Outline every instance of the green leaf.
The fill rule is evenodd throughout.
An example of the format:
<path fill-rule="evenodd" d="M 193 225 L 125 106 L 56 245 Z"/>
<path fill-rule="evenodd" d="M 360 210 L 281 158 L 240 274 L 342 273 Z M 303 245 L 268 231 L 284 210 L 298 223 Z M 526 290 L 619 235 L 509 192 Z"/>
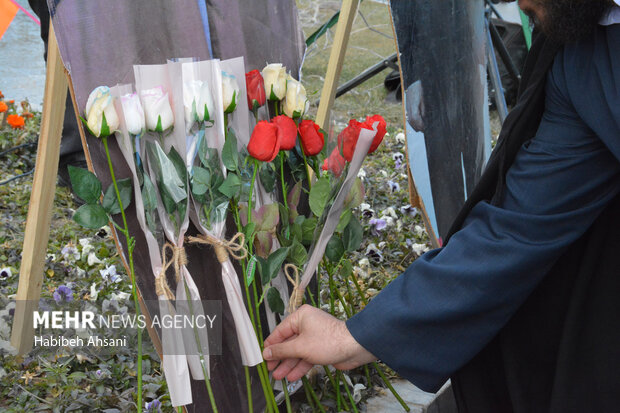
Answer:
<path fill-rule="evenodd" d="M 258 231 L 270 231 L 276 228 L 276 227 L 279 222 L 279 208 L 278 204 L 271 204 L 263 205 L 260 209 L 256 211 L 252 211 L 252 222 L 256 222 Z"/>
<path fill-rule="evenodd" d="M 108 216 L 106 212 L 102 206 L 97 204 L 84 204 L 77 209 L 73 217 L 74 220 L 80 225 L 86 228 L 93 229 L 98 229 L 108 224 Z"/>
<path fill-rule="evenodd" d="M 270 163 L 264 162 L 259 170 L 259 174 L 260 180 L 266 192 L 271 192 L 274 190 L 276 181 L 276 172 L 273 163 L 269 162 Z"/>
<path fill-rule="evenodd" d="M 151 211 L 157 209 L 157 200 L 156 191 L 154 186 L 149 176 L 145 174 L 143 177 L 144 178 L 142 192 L 144 207 L 146 211 Z"/>
<path fill-rule="evenodd" d="M 270 255 L 266 261 L 265 265 L 263 269 L 265 273 L 264 278 L 270 280 L 276 277 L 283 264 L 287 257 L 289 252 L 289 248 L 282 247 L 277 250 Z"/>
<path fill-rule="evenodd" d="M 314 233 L 317 227 L 317 218 L 312 217 L 305 220 L 302 225 L 302 242 L 306 244 L 310 244 L 314 238 Z"/>
<path fill-rule="evenodd" d="M 278 204 L 280 215 L 280 222 L 282 222 L 283 226 L 286 226 L 289 222 L 289 212 L 284 205 L 280 203 L 281 204 Z"/>
<path fill-rule="evenodd" d="M 241 185 L 241 181 L 239 177 L 235 173 L 230 173 L 219 187 L 218 190 L 223 194 L 230 199 L 233 198 L 238 198 L 240 193 Z"/>
<path fill-rule="evenodd" d="M 352 213 L 350 209 L 345 209 L 341 214 L 339 221 L 339 222 L 335 231 L 339 233 L 343 231 L 350 221 L 352 217 Z"/>
<path fill-rule="evenodd" d="M 227 216 L 229 201 L 224 198 L 217 198 L 214 202 L 216 206 L 211 211 L 211 215 L 210 219 L 211 223 L 216 223 L 225 221 Z"/>
<path fill-rule="evenodd" d="M 344 203 L 344 207 L 351 209 L 355 208 L 360 205 L 363 201 L 365 196 L 365 190 L 362 182 L 360 178 L 357 178 L 352 186 L 350 191 L 345 198 Z"/>
<path fill-rule="evenodd" d="M 239 164 L 239 157 L 237 149 L 237 140 L 231 129 L 226 135 L 226 139 L 222 151 L 222 161 L 224 165 L 229 171 L 234 172 L 238 170 Z"/>
<path fill-rule="evenodd" d="M 192 188 L 192 193 L 199 196 L 205 194 L 209 188 L 211 184 L 211 173 L 207 169 L 197 166 L 193 167 Z"/>
<path fill-rule="evenodd" d="M 185 162 L 183 158 L 174 147 L 171 147 L 168 156 L 174 167 L 176 171 L 178 176 L 183 183 L 187 182 L 187 168 Z"/>
<path fill-rule="evenodd" d="M 245 236 L 246 240 L 250 240 L 251 238 L 254 234 L 256 227 L 255 223 L 250 222 L 243 228 L 243 232 Z"/>
<path fill-rule="evenodd" d="M 289 261 L 299 267 L 300 267 L 308 260 L 308 255 L 306 249 L 299 241 L 295 240 L 292 244 L 289 251 L 288 257 L 288 261 Z"/>
<path fill-rule="evenodd" d="M 268 303 L 271 310 L 275 313 L 284 314 L 284 303 L 281 298 L 279 292 L 276 288 L 272 287 L 267 291 L 266 298 Z"/>
<path fill-rule="evenodd" d="M 352 217 L 344 230 L 343 235 L 343 241 L 344 247 L 347 251 L 352 252 L 357 250 L 360 246 L 363 240 L 363 229 L 356 217 Z"/>
<path fill-rule="evenodd" d="M 341 239 L 334 235 L 328 242 L 326 249 L 325 255 L 326 255 L 328 259 L 335 263 L 336 263 L 341 259 L 344 254 L 345 250 Z"/>
<path fill-rule="evenodd" d="M 165 209 L 168 214 L 171 214 L 175 212 L 177 208 L 177 203 L 170 195 L 164 184 L 160 181 L 158 184 L 160 196 Z"/>
<path fill-rule="evenodd" d="M 185 175 L 183 174 L 179 175 L 178 168 L 170 158 L 165 153 L 157 141 L 154 142 L 147 145 L 150 156 L 156 165 L 158 175 L 157 179 L 158 187 L 161 193 L 163 188 L 165 188 L 168 196 L 176 203 L 180 202 L 188 197 L 185 188 L 186 179 L 182 179 Z"/>
<path fill-rule="evenodd" d="M 72 187 L 75 194 L 85 202 L 88 204 L 96 204 L 100 198 L 102 187 L 100 182 L 94 174 L 86 169 L 75 167 L 69 164 L 68 170 Z"/>
<path fill-rule="evenodd" d="M 120 213 L 121 209 L 119 204 L 113 184 L 110 184 L 105 193 L 101 204 L 108 214 L 113 215 Z M 126 178 L 117 181 L 117 184 L 123 208 L 126 209 L 130 205 L 132 197 L 132 184 L 130 178 Z"/>
<path fill-rule="evenodd" d="M 300 201 L 302 189 L 302 182 L 300 181 L 301 182 L 297 182 L 289 192 L 287 198 L 288 205 L 290 209 L 292 209 L 296 211 Z"/>
<path fill-rule="evenodd" d="M 328 201 L 331 189 L 329 179 L 327 178 L 320 178 L 312 187 L 309 197 L 309 205 L 311 210 L 315 216 L 320 217 Z"/>
<path fill-rule="evenodd" d="M 257 265 L 261 278 L 261 285 L 265 285 L 269 283 L 270 279 L 268 272 L 267 265 L 267 259 L 263 258 L 259 256 L 255 256 L 257 261 Z"/>
<path fill-rule="evenodd" d="M 353 270 L 352 264 L 350 260 L 349 259 L 345 259 L 342 263 L 340 274 L 343 279 L 347 278 L 352 274 Z"/>

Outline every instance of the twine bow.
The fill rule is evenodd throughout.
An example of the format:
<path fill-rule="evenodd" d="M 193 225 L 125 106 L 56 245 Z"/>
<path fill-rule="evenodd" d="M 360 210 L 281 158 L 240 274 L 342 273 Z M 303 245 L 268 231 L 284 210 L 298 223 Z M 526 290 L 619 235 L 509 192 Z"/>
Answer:
<path fill-rule="evenodd" d="M 175 274 L 175 278 L 178 284 L 181 274 L 181 267 L 187 264 L 187 257 L 183 247 L 177 247 L 167 241 L 162 248 L 162 268 L 159 274 L 155 278 L 156 295 L 161 296 L 165 296 L 170 300 L 174 300 L 175 297 L 168 284 L 166 277 L 166 272 L 169 267 L 174 266 Z M 167 252 L 168 250 L 172 251 L 171 261 L 167 259 Z"/>
<path fill-rule="evenodd" d="M 294 312 L 296 309 L 302 305 L 305 292 L 303 288 L 300 288 L 300 279 L 299 272 L 296 266 L 289 263 L 284 266 L 284 271 L 287 278 L 293 285 L 293 290 L 290 297 L 289 301 L 288 310 L 289 314 Z M 292 270 L 293 276 L 290 273 Z"/>
<path fill-rule="evenodd" d="M 222 240 L 210 235 L 188 236 L 187 239 L 189 243 L 193 244 L 210 245 L 214 247 L 217 258 L 220 263 L 223 263 L 229 260 L 229 256 L 237 260 L 244 260 L 247 256 L 247 251 L 244 246 L 245 241 L 245 237 L 243 233 L 239 232 L 229 240 Z"/>

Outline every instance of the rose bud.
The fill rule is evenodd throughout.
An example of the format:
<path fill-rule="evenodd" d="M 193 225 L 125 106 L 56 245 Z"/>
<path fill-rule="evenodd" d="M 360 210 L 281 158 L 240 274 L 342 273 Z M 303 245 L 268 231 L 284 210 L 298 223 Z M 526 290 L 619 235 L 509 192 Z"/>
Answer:
<path fill-rule="evenodd" d="M 266 66 L 262 71 L 262 75 L 264 80 L 265 90 L 268 99 L 272 101 L 280 100 L 284 99 L 286 92 L 286 80 L 287 82 L 286 68 L 280 63 L 274 63 Z"/>
<path fill-rule="evenodd" d="M 297 138 L 297 126 L 294 120 L 289 117 L 285 115 L 280 115 L 272 119 L 272 123 L 277 127 L 277 134 L 279 135 L 280 143 L 280 150 L 290 150 L 294 148 L 296 144 Z"/>
<path fill-rule="evenodd" d="M 305 155 L 310 156 L 314 156 L 322 151 L 324 144 L 324 138 L 323 133 L 320 132 L 320 126 L 311 120 L 302 120 L 299 126 L 299 130 L 301 142 Z"/>
<path fill-rule="evenodd" d="M 146 119 L 146 126 L 148 130 L 155 131 L 160 133 L 172 127 L 174 123 L 174 118 L 168 95 L 169 94 L 164 92 L 163 87 L 159 86 L 159 87 L 141 91 L 140 94 L 142 101 Z"/>
<path fill-rule="evenodd" d="M 248 105 L 250 112 L 264 105 L 266 101 L 265 87 L 263 78 L 260 72 L 256 69 L 246 73 L 246 84 Z"/>
<path fill-rule="evenodd" d="M 145 129 L 145 115 L 139 97 L 137 93 L 130 93 L 120 97 L 126 127 L 129 133 L 136 136 L 141 134 Z"/>
<path fill-rule="evenodd" d="M 376 122 L 378 122 L 377 127 L 377 132 L 369 149 L 368 153 L 372 153 L 378 148 L 384 137 L 386 133 L 386 122 L 384 118 L 380 115 L 374 115 L 372 116 L 367 116 L 364 124 L 366 129 L 374 130 L 373 125 Z"/>
<path fill-rule="evenodd" d="M 99 86 L 92 91 L 87 101 L 86 108 L 86 121 L 88 128 L 93 135 L 97 137 L 103 137 L 111 135 L 119 126 L 119 119 L 113 104 L 113 100 L 108 86 Z M 105 124 L 103 121 L 105 117 Z"/>
<path fill-rule="evenodd" d="M 208 83 L 200 80 L 195 80 L 183 83 L 183 98 L 185 113 L 186 127 L 188 132 L 194 122 L 212 121 L 214 113 L 214 105 L 212 95 Z"/>
<path fill-rule="evenodd" d="M 306 91 L 304 87 L 301 83 L 289 76 L 287 82 L 287 87 L 286 96 L 283 105 L 283 110 L 285 114 L 292 118 L 300 118 L 307 111 L 309 103 L 306 95 Z"/>
<path fill-rule="evenodd" d="M 256 159 L 260 161 L 269 162 L 273 161 L 279 152 L 280 146 L 280 140 L 277 131 L 277 126 L 267 121 L 259 121 L 254 128 L 247 147 L 249 154 Z"/>
<path fill-rule="evenodd" d="M 325 171 L 331 171 L 336 177 L 340 177 L 344 169 L 346 160 L 340 153 L 339 149 L 337 146 L 332 152 L 329 157 L 325 159 L 322 168 Z"/>
<path fill-rule="evenodd" d="M 229 74 L 225 72 L 222 72 L 222 98 L 224 110 L 225 113 L 232 113 L 236 108 L 238 100 L 239 92 L 239 87 L 235 76 Z"/>

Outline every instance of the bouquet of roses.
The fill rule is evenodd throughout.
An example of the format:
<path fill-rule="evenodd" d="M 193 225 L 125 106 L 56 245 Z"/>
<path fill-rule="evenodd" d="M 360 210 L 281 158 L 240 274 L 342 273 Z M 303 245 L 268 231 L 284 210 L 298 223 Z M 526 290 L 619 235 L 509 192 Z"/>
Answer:
<path fill-rule="evenodd" d="M 252 70 L 246 73 L 242 57 L 223 61 L 215 60 L 197 62 L 184 58 L 164 65 L 135 66 L 135 94 L 131 85 L 97 89 L 87 108 L 85 122 L 93 135 L 102 136 L 107 150 L 107 136 L 116 131 L 121 151 L 132 173 L 132 179 L 116 181 L 109 161 L 114 183 L 101 201 L 91 196 L 87 205 L 76 212 L 76 219 L 93 226 L 105 224 L 110 215 L 123 212 L 131 200 L 132 182 L 138 220 L 146 237 L 161 313 L 201 314 L 200 297 L 192 276 L 187 269 L 184 242 L 202 244 L 214 249 L 221 266 L 221 275 L 235 324 L 249 393 L 251 389 L 248 367 L 256 366 L 269 410 L 277 411 L 277 402 L 261 352 L 264 333 L 260 314 L 266 315 L 269 330 L 273 329 L 280 318 L 293 311 L 307 298 L 315 305 L 321 306 L 321 296 L 316 297 L 306 288 L 313 275 L 327 273 L 330 280 L 330 307 L 334 311 L 334 295 L 339 295 L 332 279 L 333 272 L 347 262 L 345 254 L 359 249 L 362 238 L 362 227 L 351 211 L 363 202 L 364 188 L 357 175 L 366 156 L 378 148 L 386 132 L 386 123 L 380 115 L 370 116 L 363 122 L 353 120 L 332 140 L 308 115 L 308 102 L 305 87 L 280 64 L 268 64 L 262 71 Z M 194 335 L 164 336 L 162 340 L 195 356 L 164 356 L 163 365 L 174 407 L 191 403 L 189 375 L 205 381 L 213 410 L 217 410 L 209 379 L 207 336 L 204 331 L 196 331 Z M 128 256 L 137 308 L 132 258 L 133 244 L 126 226 L 117 228 L 127 236 Z M 226 232 L 226 219 L 231 213 L 237 232 L 228 239 Z M 340 402 L 339 381 L 325 368 Z M 240 263 L 244 281 L 241 286 L 232 258 Z M 172 288 L 165 273 L 168 268 L 174 269 L 175 279 Z M 200 233 L 187 236 L 190 219 Z M 282 389 L 289 409 L 288 384 L 282 381 Z M 312 388 L 304 381 L 307 392 L 312 395 Z M 248 394 L 250 412 L 252 396 Z"/>

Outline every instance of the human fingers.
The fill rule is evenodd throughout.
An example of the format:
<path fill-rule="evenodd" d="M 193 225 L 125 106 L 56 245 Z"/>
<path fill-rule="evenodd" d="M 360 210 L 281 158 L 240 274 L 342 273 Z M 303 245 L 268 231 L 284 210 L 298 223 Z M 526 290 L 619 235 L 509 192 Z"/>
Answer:
<path fill-rule="evenodd" d="M 292 358 L 304 358 L 304 346 L 303 341 L 299 336 L 297 338 L 280 343 L 266 346 L 263 352 L 263 358 L 268 361 L 275 360 L 280 360 Z"/>
<path fill-rule="evenodd" d="M 314 365 L 303 360 L 301 360 L 286 376 L 289 382 L 293 382 L 298 380 L 307 374 Z"/>
<path fill-rule="evenodd" d="M 298 316 L 296 312 L 295 312 L 284 319 L 274 330 L 264 342 L 264 346 L 266 347 L 283 342 L 298 334 Z"/>
<path fill-rule="evenodd" d="M 276 380 L 280 380 L 287 376 L 291 370 L 295 368 L 300 361 L 300 359 L 286 359 L 281 361 L 277 368 L 273 371 L 272 375 Z"/>

